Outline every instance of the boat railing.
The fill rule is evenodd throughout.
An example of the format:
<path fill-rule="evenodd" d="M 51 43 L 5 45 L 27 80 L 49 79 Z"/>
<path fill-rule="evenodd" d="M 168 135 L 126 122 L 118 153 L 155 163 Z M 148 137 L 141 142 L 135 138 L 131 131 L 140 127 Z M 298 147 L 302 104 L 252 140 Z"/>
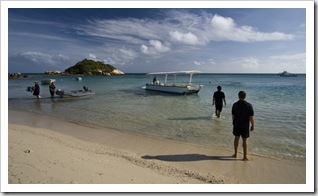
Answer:
<path fill-rule="evenodd" d="M 174 87 L 187 87 L 191 86 L 192 87 L 196 87 L 200 86 L 199 84 L 195 84 L 183 83 L 161 83 L 157 85 L 159 86 Z M 154 85 L 153 83 L 152 85 Z"/>

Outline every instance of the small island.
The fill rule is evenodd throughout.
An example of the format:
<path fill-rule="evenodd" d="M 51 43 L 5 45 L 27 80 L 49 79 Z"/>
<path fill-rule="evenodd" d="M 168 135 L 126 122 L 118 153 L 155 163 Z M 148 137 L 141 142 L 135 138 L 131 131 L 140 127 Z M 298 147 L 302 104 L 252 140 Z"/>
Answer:
<path fill-rule="evenodd" d="M 17 78 L 24 78 L 29 77 L 31 76 L 20 74 L 22 73 L 9 73 L 9 79 L 12 78 L 12 79 Z"/>
<path fill-rule="evenodd" d="M 70 75 L 107 75 L 105 76 L 114 75 L 123 75 L 124 73 L 113 66 L 112 65 L 103 63 L 103 62 L 85 59 L 77 63 L 73 66 L 65 70 L 65 74 Z"/>
<path fill-rule="evenodd" d="M 59 71 L 45 71 L 43 75 L 50 76 L 100 76 L 123 75 L 126 74 L 113 66 L 112 65 L 103 63 L 103 62 L 85 59 L 81 61 L 70 67 L 65 70 L 65 72 Z M 9 79 L 17 78 L 30 77 L 32 76 L 30 75 L 24 75 L 20 73 L 9 73 Z"/>

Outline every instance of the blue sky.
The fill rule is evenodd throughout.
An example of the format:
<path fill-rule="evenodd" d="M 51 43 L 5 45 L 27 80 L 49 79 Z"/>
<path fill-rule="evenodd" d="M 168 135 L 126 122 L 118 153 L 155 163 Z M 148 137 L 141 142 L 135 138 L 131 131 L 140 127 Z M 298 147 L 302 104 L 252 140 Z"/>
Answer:
<path fill-rule="evenodd" d="M 8 72 L 15 72 L 30 73 L 57 70 L 63 71 L 69 67 L 86 58 L 106 62 L 127 73 L 143 73 L 161 71 L 199 70 L 207 73 L 277 73 L 285 70 L 295 73 L 306 73 L 306 8 L 250 8 L 246 9 L 234 8 L 204 9 L 184 9 L 114 8 L 80 8 L 50 8 L 9 8 L 8 23 L 8 41 L 9 45 L 8 56 Z"/>

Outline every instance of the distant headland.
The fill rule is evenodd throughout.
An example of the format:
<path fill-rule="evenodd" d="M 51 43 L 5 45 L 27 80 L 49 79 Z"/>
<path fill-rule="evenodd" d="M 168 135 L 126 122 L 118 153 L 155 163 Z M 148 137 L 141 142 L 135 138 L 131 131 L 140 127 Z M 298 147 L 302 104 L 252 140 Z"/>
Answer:
<path fill-rule="evenodd" d="M 124 75 L 125 73 L 119 70 L 113 66 L 112 65 L 103 63 L 103 62 L 86 59 L 85 59 L 68 68 L 63 72 L 61 71 L 46 71 L 45 70 L 44 75 L 65 76 L 72 76 L 74 75 L 79 76 L 77 75 L 84 76 L 101 76 L 120 75 Z M 18 78 L 25 77 L 27 76 L 20 73 L 9 73 L 9 78 Z"/>

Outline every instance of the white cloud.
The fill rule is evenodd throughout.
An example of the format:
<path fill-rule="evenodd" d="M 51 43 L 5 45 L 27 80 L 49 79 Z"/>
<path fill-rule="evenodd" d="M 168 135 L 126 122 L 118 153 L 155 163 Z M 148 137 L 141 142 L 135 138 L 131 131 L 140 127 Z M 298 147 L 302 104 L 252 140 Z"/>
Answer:
<path fill-rule="evenodd" d="M 132 49 L 124 47 L 121 47 L 117 48 L 104 48 L 103 54 L 98 55 L 103 57 L 103 62 L 109 64 L 110 64 L 116 67 L 119 66 L 123 66 L 128 64 L 136 58 L 137 58 L 139 54 Z"/>
<path fill-rule="evenodd" d="M 245 68 L 252 69 L 258 69 L 260 67 L 259 60 L 253 57 L 247 57 L 249 58 L 242 59 L 241 65 Z"/>
<path fill-rule="evenodd" d="M 89 59 L 97 61 L 96 60 L 96 55 L 90 53 L 89 55 Z"/>
<path fill-rule="evenodd" d="M 96 60 L 97 57 L 114 66 L 123 65 L 136 65 L 151 62 L 151 66 L 174 63 L 174 65 L 187 63 L 204 67 L 214 72 L 215 68 L 225 72 L 239 72 L 260 70 L 271 65 L 279 65 L 283 63 L 291 65 L 305 65 L 306 53 L 279 55 L 278 46 L 289 47 L 288 42 L 262 45 L 262 43 L 257 43 L 259 47 L 255 44 L 251 47 L 251 42 L 259 42 L 292 40 L 291 43 L 302 52 L 302 47 L 296 47 L 296 43 L 300 42 L 299 37 L 273 29 L 274 25 L 263 23 L 267 27 L 247 25 L 243 23 L 245 18 L 238 22 L 236 17 L 230 17 L 209 13 L 204 9 L 197 10 L 189 9 L 164 9 L 155 13 L 153 18 L 146 15 L 142 18 L 123 17 L 114 19 L 92 19 L 60 28 L 68 34 L 62 35 L 56 34 L 48 35 L 39 32 L 35 34 L 26 32 L 16 32 L 11 35 L 25 37 L 31 39 L 36 37 L 46 41 L 34 46 L 27 44 L 25 49 L 16 47 L 11 53 L 19 53 L 19 57 L 11 54 L 10 62 L 18 62 L 12 60 L 15 56 L 23 62 L 27 62 L 31 65 L 36 64 L 43 66 L 50 65 L 54 66 L 59 65 L 68 66 L 85 57 Z M 20 52 L 29 50 L 42 51 L 50 51 L 46 49 L 42 49 L 42 45 L 49 46 L 52 51 L 58 51 L 69 56 L 61 55 L 46 54 L 39 52 Z M 244 54 L 254 56 L 232 60 L 231 57 Z M 275 50 L 266 50 L 271 47 L 276 47 Z M 210 58 L 217 56 L 217 61 Z M 59 45 L 51 45 L 52 41 Z M 245 47 L 238 49 L 238 45 Z M 75 31 L 76 35 L 71 35 Z M 224 45 L 222 41 L 227 41 Z M 268 57 L 273 54 L 278 55 Z M 283 21 L 279 19 L 278 23 Z"/>
<path fill-rule="evenodd" d="M 280 72 L 284 70 L 288 70 L 290 72 L 301 73 L 305 71 L 306 69 L 306 53 L 297 53 L 293 54 L 285 54 L 273 56 L 270 56 L 265 64 L 270 66 L 271 70 L 275 70 L 276 72 Z"/>
<path fill-rule="evenodd" d="M 10 72 L 12 72 L 11 70 L 20 72 L 24 72 L 28 73 L 31 69 L 32 71 L 30 72 L 41 72 L 53 70 L 58 70 L 62 71 L 65 69 L 62 67 L 68 66 L 72 64 L 71 58 L 65 55 L 61 54 L 56 55 L 54 54 L 47 54 L 39 52 L 33 51 L 28 51 L 26 52 L 18 53 L 13 55 L 9 55 L 9 66 Z M 16 64 L 16 67 L 13 67 L 12 64 Z"/>
<path fill-rule="evenodd" d="M 299 53 L 295 54 L 283 55 L 272 56 L 268 57 L 271 59 L 278 60 L 298 60 L 305 61 L 306 59 L 306 53 Z"/>
<path fill-rule="evenodd" d="M 160 25 L 158 21 L 142 19 L 126 18 L 126 19 L 94 20 L 88 21 L 88 23 L 77 27 L 78 33 L 82 35 L 88 35 L 94 37 L 107 39 L 111 42 L 115 42 L 120 41 L 127 43 L 134 44 L 142 44 L 146 38 L 146 40 L 156 39 L 160 39 L 161 35 L 158 33 L 166 31 L 164 25 Z"/>
<path fill-rule="evenodd" d="M 169 32 L 170 37 L 171 35 L 172 40 L 175 40 L 179 42 L 192 45 L 203 44 L 203 42 L 199 41 L 199 40 L 196 35 L 192 34 L 191 32 L 185 33 L 181 33 L 177 31 L 173 31 Z"/>
<path fill-rule="evenodd" d="M 71 59 L 67 56 L 62 54 L 59 54 L 56 58 L 60 60 L 66 61 Z"/>
<path fill-rule="evenodd" d="M 163 44 L 158 40 L 151 40 L 150 39 L 148 47 L 147 45 L 141 45 L 140 49 L 142 53 L 147 54 L 153 55 L 157 55 L 157 54 L 166 52 L 170 50 L 170 49 L 167 45 L 169 44 Z"/>
<path fill-rule="evenodd" d="M 280 55 L 267 57 L 263 58 L 259 58 L 252 56 L 249 57 L 233 58 L 226 62 L 226 65 L 223 61 L 224 66 L 220 67 L 227 67 L 231 69 L 225 72 L 235 72 L 240 73 L 238 72 L 251 73 L 278 73 L 286 70 L 290 72 L 299 73 L 303 73 L 306 69 L 306 65 L 304 57 L 305 55 L 303 52 L 298 54 L 288 55 Z"/>
<path fill-rule="evenodd" d="M 223 17 L 216 14 L 216 15 L 213 16 L 211 20 L 211 25 L 214 29 L 219 30 L 225 31 L 228 32 L 233 31 L 236 25 L 235 24 L 234 20 L 231 18 L 227 17 Z"/>
<path fill-rule="evenodd" d="M 45 34 L 31 33 L 19 32 L 15 32 L 10 35 L 12 35 L 20 37 L 24 37 L 40 39 L 49 40 L 58 41 L 71 42 L 72 40 L 73 39 L 69 39 L 64 37 L 51 35 Z"/>
<path fill-rule="evenodd" d="M 77 27 L 77 32 L 80 34 L 87 35 L 100 38 L 107 39 L 109 43 L 118 43 L 118 41 L 141 46 L 143 52 L 148 52 L 149 46 L 145 45 L 145 40 L 162 40 L 162 42 L 168 41 L 167 39 L 186 45 L 201 45 L 206 44 L 212 41 L 220 41 L 251 42 L 263 41 L 286 40 L 290 40 L 294 39 L 294 35 L 283 33 L 285 32 L 262 32 L 257 30 L 251 26 L 244 25 L 238 26 L 233 18 L 221 16 L 217 14 L 204 13 L 200 15 L 187 12 L 183 10 L 175 10 L 171 11 L 167 11 L 161 20 L 128 18 L 118 19 L 90 20 L 87 24 Z"/>
<path fill-rule="evenodd" d="M 202 62 L 196 61 L 192 62 L 196 65 L 201 66 L 201 65 L 205 65 L 205 62 L 201 61 Z"/>
<path fill-rule="evenodd" d="M 127 61 L 133 60 L 134 59 L 138 57 L 138 54 L 134 51 L 132 49 L 120 48 L 119 51 L 121 54 L 122 58 L 126 60 Z"/>
<path fill-rule="evenodd" d="M 212 58 L 208 60 L 210 64 L 216 64 L 214 58 L 213 60 Z"/>
<path fill-rule="evenodd" d="M 113 65 L 122 64 L 110 57 L 107 57 L 102 61 L 106 64 L 109 64 L 115 66 Z"/>
<path fill-rule="evenodd" d="M 283 32 L 269 32 L 271 33 L 257 31 L 253 27 L 244 25 L 240 27 L 241 26 L 237 26 L 235 22 L 232 18 L 220 16 L 216 14 L 212 17 L 210 24 L 210 27 L 207 27 L 211 33 L 211 35 L 207 35 L 208 38 L 211 42 L 212 40 L 219 41 L 228 40 L 232 41 L 245 42 L 268 41 L 283 40 L 290 40 L 294 39 L 294 35 L 282 33 Z"/>
<path fill-rule="evenodd" d="M 33 52 L 29 51 L 27 52 L 21 53 L 21 56 L 23 56 L 28 59 L 36 63 L 38 63 L 42 62 L 48 64 L 52 64 L 54 63 L 53 58 L 55 57 L 52 57 L 52 56 L 48 54 L 44 54 L 39 52 Z"/>
<path fill-rule="evenodd" d="M 241 67 L 241 68 L 249 70 L 255 70 L 260 68 L 260 64 L 259 62 L 260 60 L 254 57 L 242 57 L 240 58 L 235 58 L 231 60 L 230 60 L 232 65 L 240 65 Z"/>

